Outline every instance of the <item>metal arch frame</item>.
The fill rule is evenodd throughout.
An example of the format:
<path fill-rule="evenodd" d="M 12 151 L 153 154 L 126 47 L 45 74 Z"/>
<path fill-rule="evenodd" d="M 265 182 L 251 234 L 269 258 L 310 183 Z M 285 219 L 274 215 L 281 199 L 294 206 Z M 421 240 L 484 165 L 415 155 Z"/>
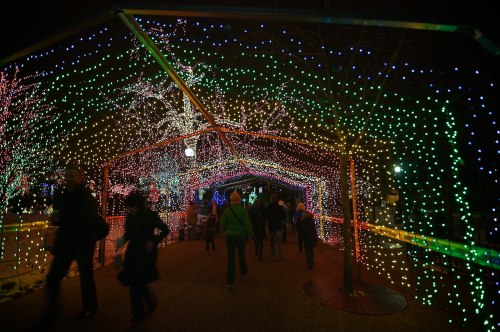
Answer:
<path fill-rule="evenodd" d="M 214 18 L 255 19 L 280 21 L 303 22 L 346 25 L 397 28 L 416 30 L 422 30 L 464 33 L 494 56 L 500 56 L 500 48 L 491 40 L 484 36 L 482 32 L 474 26 L 459 24 L 444 24 L 404 20 L 395 20 L 373 17 L 362 17 L 354 13 L 327 11 L 296 9 L 261 8 L 237 7 L 207 6 L 151 5 L 147 6 L 141 5 L 134 7 L 129 4 L 117 4 L 104 9 L 82 23 L 71 26 L 65 30 L 17 52 L 0 60 L 0 67 L 15 60 L 60 41 L 97 24 L 102 23 L 115 17 L 120 12 L 127 15 L 164 16 L 174 16 Z"/>
<path fill-rule="evenodd" d="M 179 136 L 144 147 L 122 153 L 108 160 L 107 165 L 111 164 L 118 159 L 157 148 L 179 141 L 206 133 L 215 131 L 219 131 L 225 133 L 230 133 L 269 139 L 274 140 L 310 146 L 322 148 L 338 152 L 339 151 L 336 145 L 324 144 L 301 140 L 266 134 L 223 127 L 218 126 L 216 127 L 212 127 L 205 129 L 186 135 Z"/>
<path fill-rule="evenodd" d="M 192 91 L 168 62 L 156 45 L 137 23 L 132 15 L 144 15 L 223 18 L 246 19 L 255 19 L 281 21 L 304 22 L 347 25 L 369 26 L 450 32 L 464 32 L 471 37 L 494 56 L 500 55 L 500 49 L 490 40 L 485 37 L 478 29 L 468 26 L 405 21 L 361 18 L 348 15 L 334 16 L 330 13 L 318 12 L 313 15 L 296 10 L 257 9 L 214 7 L 186 7 L 173 5 L 154 9 L 114 8 L 106 13 L 63 32 L 32 46 L 0 60 L 0 66 L 7 64 L 18 58 L 62 40 L 85 29 L 106 21 L 116 16 L 125 24 L 147 49 L 187 96 L 225 143 L 246 171 L 248 168 L 222 130 L 215 121 L 214 117 L 210 114 Z M 108 178 L 110 159 L 104 168 L 103 202 L 102 213 L 105 218 L 107 205 Z M 104 239 L 100 246 L 100 259 L 103 260 L 104 250 Z M 177 137 L 177 141 L 187 137 Z M 139 150 L 144 152 L 148 147 Z M 267 138 L 272 138 L 270 134 Z"/>

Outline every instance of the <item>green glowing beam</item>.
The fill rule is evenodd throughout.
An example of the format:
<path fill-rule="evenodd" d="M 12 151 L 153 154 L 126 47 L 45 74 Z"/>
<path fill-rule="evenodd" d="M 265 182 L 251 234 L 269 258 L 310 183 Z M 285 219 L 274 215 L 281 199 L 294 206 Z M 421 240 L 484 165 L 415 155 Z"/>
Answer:
<path fill-rule="evenodd" d="M 500 252 L 495 250 L 464 244 L 443 239 L 425 236 L 401 230 L 394 229 L 382 226 L 364 223 L 363 228 L 365 228 L 372 232 L 414 245 L 428 249 L 475 263 L 484 266 L 500 270 Z"/>

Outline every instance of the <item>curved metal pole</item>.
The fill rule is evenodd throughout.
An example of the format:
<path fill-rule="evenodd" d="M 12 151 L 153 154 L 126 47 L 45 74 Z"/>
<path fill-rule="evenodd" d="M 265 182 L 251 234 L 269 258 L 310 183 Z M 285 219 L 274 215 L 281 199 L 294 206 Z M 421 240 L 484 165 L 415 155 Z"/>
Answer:
<path fill-rule="evenodd" d="M 120 12 L 132 15 L 192 17 L 227 18 L 233 19 L 287 21 L 360 26 L 369 26 L 389 28 L 400 28 L 404 29 L 438 31 L 452 33 L 464 33 L 494 56 L 500 56 L 500 49 L 496 43 L 487 37 L 477 27 L 461 24 L 446 24 L 423 22 L 421 18 L 416 18 L 412 21 L 397 20 L 380 17 L 360 17 L 357 13 L 315 11 L 300 9 L 289 9 L 238 7 L 202 6 L 158 5 L 142 5 L 132 9 L 129 3 L 130 8 L 119 8 L 115 5 L 109 7 L 82 23 L 74 25 L 64 31 L 4 58 L 0 59 L 0 67 L 22 57 L 61 41 L 80 32 L 113 18 L 116 12 Z"/>
<path fill-rule="evenodd" d="M 332 145 L 324 144 L 301 140 L 294 139 L 278 136 L 247 131 L 227 128 L 218 126 L 204 129 L 190 134 L 184 135 L 169 139 L 144 147 L 122 153 L 108 160 L 107 164 L 109 165 L 118 159 L 138 153 L 143 152 L 171 144 L 182 140 L 209 132 L 217 131 L 227 133 L 239 134 L 243 135 L 263 138 L 304 145 L 318 147 L 334 151 L 339 151 L 336 145 Z M 240 160 L 246 162 L 245 158 Z"/>

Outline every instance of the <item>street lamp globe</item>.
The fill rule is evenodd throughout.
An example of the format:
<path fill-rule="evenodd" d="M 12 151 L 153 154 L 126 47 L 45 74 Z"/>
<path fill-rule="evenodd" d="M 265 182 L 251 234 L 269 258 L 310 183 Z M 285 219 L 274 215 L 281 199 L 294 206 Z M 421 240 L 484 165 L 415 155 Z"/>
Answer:
<path fill-rule="evenodd" d="M 194 155 L 194 150 L 191 148 L 189 147 L 185 149 L 185 155 L 188 157 L 193 157 Z"/>

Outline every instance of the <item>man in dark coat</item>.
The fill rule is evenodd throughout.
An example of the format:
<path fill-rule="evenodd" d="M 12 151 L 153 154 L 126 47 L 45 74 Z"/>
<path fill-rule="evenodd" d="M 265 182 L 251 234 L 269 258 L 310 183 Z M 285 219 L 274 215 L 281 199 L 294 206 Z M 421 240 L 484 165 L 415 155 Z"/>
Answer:
<path fill-rule="evenodd" d="M 277 194 L 273 193 L 270 198 L 271 201 L 265 210 L 264 214 L 268 224 L 270 239 L 271 251 L 272 255 L 276 257 L 277 261 L 282 259 L 281 249 L 282 237 L 282 222 L 286 217 L 284 209 L 278 204 L 279 200 Z"/>
<path fill-rule="evenodd" d="M 303 240 L 303 243 L 306 260 L 307 265 L 309 269 L 312 269 L 314 265 L 314 247 L 316 247 L 317 241 L 317 234 L 316 227 L 313 214 L 307 211 L 304 211 L 301 217 L 299 233 Z"/>
<path fill-rule="evenodd" d="M 51 325 L 58 309 L 58 295 L 61 280 L 65 277 L 73 260 L 77 261 L 80 278 L 80 288 L 83 308 L 73 319 L 82 320 L 90 317 L 96 312 L 98 307 L 95 281 L 93 275 L 93 260 L 97 238 L 96 233 L 96 224 L 100 218 L 98 214 L 98 205 L 96 200 L 84 185 L 84 175 L 82 170 L 75 166 L 68 166 L 65 170 L 65 187 L 63 192 L 54 198 L 54 211 L 51 216 L 52 225 L 58 226 L 55 243 L 52 250 L 53 258 L 46 280 L 46 288 L 48 303 L 43 321 L 44 325 Z"/>
<path fill-rule="evenodd" d="M 254 234 L 253 238 L 255 249 L 255 253 L 259 260 L 263 260 L 263 250 L 264 240 L 266 237 L 266 222 L 264 218 L 264 211 L 265 207 L 263 198 L 258 198 L 255 203 L 255 204 L 250 207 L 248 211 L 250 220 Z"/>
<path fill-rule="evenodd" d="M 302 222 L 301 217 L 305 210 L 305 206 L 304 203 L 300 202 L 297 205 L 296 209 L 293 216 L 293 222 L 297 231 L 297 242 L 299 251 L 302 251 L 303 246 L 303 242 L 304 242 L 302 234 L 300 231 L 301 224 Z"/>

